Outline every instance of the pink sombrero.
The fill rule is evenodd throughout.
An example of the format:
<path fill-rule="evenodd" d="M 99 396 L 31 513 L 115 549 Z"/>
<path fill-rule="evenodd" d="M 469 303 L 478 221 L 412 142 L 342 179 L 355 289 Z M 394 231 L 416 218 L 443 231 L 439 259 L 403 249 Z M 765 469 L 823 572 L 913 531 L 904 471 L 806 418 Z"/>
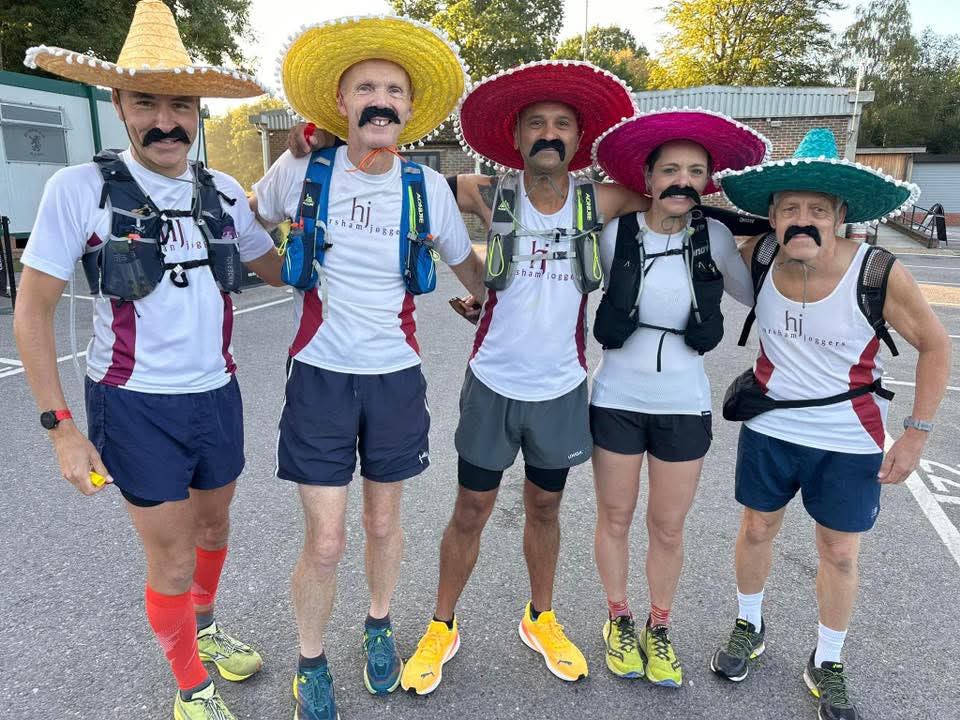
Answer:
<path fill-rule="evenodd" d="M 597 138 L 593 145 L 593 159 L 612 180 L 640 193 L 647 194 L 645 178 L 645 163 L 651 152 L 664 143 L 676 140 L 688 140 L 703 146 L 713 159 L 713 172 L 729 169 L 737 170 L 763 162 L 770 155 L 771 143 L 767 138 L 753 129 L 723 114 L 703 109 L 671 108 L 640 114 L 617 124 Z M 708 195 L 719 191 L 720 187 L 711 180 L 701 195 Z"/>
<path fill-rule="evenodd" d="M 573 108 L 579 113 L 583 137 L 569 167 L 572 172 L 591 166 L 591 148 L 595 139 L 615 123 L 634 115 L 635 111 L 630 88 L 618 77 L 590 63 L 570 60 L 550 60 L 530 63 L 503 71 L 478 82 L 463 101 L 456 123 L 461 144 L 466 152 L 501 169 L 523 169 L 522 155 L 514 146 L 514 132 L 517 116 L 523 108 L 538 102 L 560 102 Z"/>

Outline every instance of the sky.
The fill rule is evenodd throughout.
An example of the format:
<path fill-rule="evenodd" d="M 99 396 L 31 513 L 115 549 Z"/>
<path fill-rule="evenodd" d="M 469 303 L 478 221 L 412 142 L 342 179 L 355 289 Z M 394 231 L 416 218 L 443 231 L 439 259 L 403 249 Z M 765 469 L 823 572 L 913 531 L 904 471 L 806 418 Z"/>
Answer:
<path fill-rule="evenodd" d="M 335 2 L 304 3 L 300 0 L 251 0 L 251 24 L 258 39 L 255 45 L 247 49 L 247 55 L 258 62 L 258 78 L 269 87 L 279 90 L 275 75 L 275 66 L 281 49 L 289 36 L 303 24 L 339 17 L 343 14 L 342 6 Z M 616 24 L 629 30 L 655 56 L 660 48 L 659 38 L 669 29 L 663 22 L 663 7 L 668 0 L 563 0 L 565 18 L 560 40 L 583 32 L 587 10 L 590 26 Z M 914 29 L 918 31 L 933 25 L 940 34 L 960 34 L 960 3 L 943 0 L 910 0 Z M 391 12 L 386 0 L 350 0 L 349 5 L 353 15 L 378 14 Z M 847 2 L 848 8 L 831 14 L 831 25 L 839 32 L 854 20 L 854 9 L 858 2 Z M 227 100 L 209 100 L 208 104 L 213 114 L 219 114 L 240 102 Z"/>

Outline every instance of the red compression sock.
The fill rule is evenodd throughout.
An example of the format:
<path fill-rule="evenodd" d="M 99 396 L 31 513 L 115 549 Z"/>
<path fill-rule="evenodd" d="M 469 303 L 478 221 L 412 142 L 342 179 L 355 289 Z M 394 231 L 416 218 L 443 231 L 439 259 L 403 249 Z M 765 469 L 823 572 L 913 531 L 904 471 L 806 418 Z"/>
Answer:
<path fill-rule="evenodd" d="M 621 601 L 614 601 L 609 599 L 607 601 L 608 605 L 609 615 L 611 619 L 618 617 L 625 616 L 629 617 L 632 616 L 629 606 L 628 601 L 625 599 Z"/>
<path fill-rule="evenodd" d="M 651 604 L 650 615 L 650 623 L 651 627 L 656 626 L 664 626 L 669 627 L 670 623 L 670 609 L 663 609 Z"/>
<path fill-rule="evenodd" d="M 214 602 L 222 570 L 227 553 L 227 546 L 217 550 L 207 550 L 197 546 L 195 550 L 196 554 L 196 561 L 191 594 L 194 607 L 206 608 L 212 606 Z"/>
<path fill-rule="evenodd" d="M 209 677 L 199 657 L 196 634 L 196 623 L 190 593 L 186 592 L 179 595 L 164 595 L 147 586 L 145 593 L 147 617 L 181 690 L 192 689 L 206 682 Z"/>

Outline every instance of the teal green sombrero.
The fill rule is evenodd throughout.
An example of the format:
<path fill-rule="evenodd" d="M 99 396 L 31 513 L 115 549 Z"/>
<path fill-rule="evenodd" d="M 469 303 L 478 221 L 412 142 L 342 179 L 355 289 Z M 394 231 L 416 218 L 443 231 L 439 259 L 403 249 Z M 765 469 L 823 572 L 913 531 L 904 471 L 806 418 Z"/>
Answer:
<path fill-rule="evenodd" d="M 809 131 L 798 146 L 792 158 L 768 162 L 738 170 L 727 170 L 716 173 L 714 178 L 721 186 L 730 202 L 744 212 L 764 217 L 768 215 L 770 200 L 774 193 L 788 191 L 805 191 L 829 194 L 843 199 L 847 205 L 846 222 L 859 223 L 880 220 L 901 214 L 903 207 L 916 201 L 921 191 L 914 184 L 896 179 L 876 169 L 840 158 L 833 132 L 827 128 L 816 128 Z"/>

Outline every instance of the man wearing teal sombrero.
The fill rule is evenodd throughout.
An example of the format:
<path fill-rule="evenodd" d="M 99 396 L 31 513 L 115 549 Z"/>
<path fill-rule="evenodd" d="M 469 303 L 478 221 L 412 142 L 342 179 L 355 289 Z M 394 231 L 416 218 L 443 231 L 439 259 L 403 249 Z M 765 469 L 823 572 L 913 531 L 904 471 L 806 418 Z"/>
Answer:
<path fill-rule="evenodd" d="M 860 534 L 872 528 L 878 514 L 881 485 L 902 482 L 917 465 L 948 379 L 951 349 L 946 333 L 908 271 L 886 251 L 836 236 L 843 222 L 873 222 L 894 215 L 918 195 L 917 187 L 840 158 L 831 130 L 820 128 L 809 131 L 792 158 L 716 175 L 728 197 L 742 211 L 767 216 L 775 231 L 744 251 L 751 264 L 756 302 L 740 340 L 743 345 L 755 314 L 761 350 L 753 368 L 737 378 L 724 399 L 725 418 L 746 421 L 740 433 L 736 473 L 736 499 L 745 506 L 736 548 L 738 616 L 728 642 L 714 653 L 710 669 L 733 682 L 747 678 L 751 660 L 762 654 L 767 627 L 761 609 L 765 582 L 771 566 L 773 541 L 781 526 L 787 503 L 800 490 L 805 508 L 815 521 L 819 564 L 816 585 L 819 614 L 819 639 L 805 666 L 804 681 L 819 701 L 820 720 L 857 720 L 860 716 L 849 695 L 841 651 L 858 589 L 857 563 Z M 887 324 L 918 351 L 915 400 L 901 436 L 890 445 L 884 421 L 892 394 L 882 387 L 881 339 L 897 355 Z"/>
<path fill-rule="evenodd" d="M 364 682 L 371 694 L 386 694 L 398 688 L 402 666 L 388 612 L 404 549 L 400 513 L 403 484 L 429 467 L 429 411 L 416 334 L 415 296 L 432 290 L 436 282 L 435 261 L 444 260 L 471 292 L 481 292 L 482 265 L 474 253 L 451 191 L 441 175 L 399 157 L 396 148 L 430 135 L 456 107 L 466 87 L 466 71 L 454 48 L 430 26 L 401 17 L 340 18 L 303 29 L 282 53 L 279 76 L 290 105 L 305 118 L 346 140 L 346 145 L 297 158 L 286 152 L 254 187 L 258 216 L 270 225 L 291 217 L 295 222 L 285 254 L 284 280 L 296 288 L 297 329 L 289 350 L 288 374 L 277 447 L 277 477 L 297 484 L 305 518 L 305 545 L 293 575 L 293 595 L 301 652 L 294 687 L 298 720 L 334 720 L 337 710 L 323 635 L 333 606 L 337 569 L 345 547 L 347 496 L 359 453 L 363 489 L 366 573 L 371 600 L 362 638 L 365 653 Z"/>

